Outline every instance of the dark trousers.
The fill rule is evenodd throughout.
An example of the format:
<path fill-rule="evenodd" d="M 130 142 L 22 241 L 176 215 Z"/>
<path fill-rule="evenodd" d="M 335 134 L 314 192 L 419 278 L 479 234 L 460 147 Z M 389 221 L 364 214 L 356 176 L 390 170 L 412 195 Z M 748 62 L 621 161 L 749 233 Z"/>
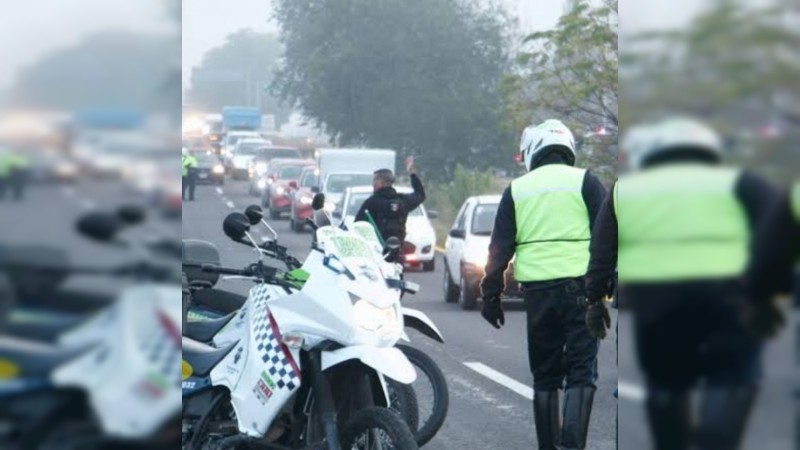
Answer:
<path fill-rule="evenodd" d="M 761 341 L 748 333 L 741 322 L 741 304 L 738 300 L 741 289 L 738 283 L 731 281 L 699 281 L 667 284 L 639 285 L 627 286 L 624 293 L 632 308 L 638 357 L 642 369 L 650 386 L 675 391 L 691 389 L 698 381 L 705 381 L 708 387 L 755 385 L 760 377 Z"/>
<path fill-rule="evenodd" d="M 593 386 L 597 378 L 597 357 L 599 341 L 590 334 L 585 322 L 586 313 L 584 279 L 580 277 L 552 285 L 543 286 L 537 283 L 524 283 L 524 295 L 527 311 L 527 321 L 529 361 L 534 380 L 534 390 L 539 391 L 551 391 L 563 388 Z"/>
<path fill-rule="evenodd" d="M 190 175 L 182 177 L 182 199 L 186 201 L 187 191 L 188 189 L 189 198 L 190 202 L 195 200 L 195 194 L 196 180 L 194 175 L 190 174 Z"/>

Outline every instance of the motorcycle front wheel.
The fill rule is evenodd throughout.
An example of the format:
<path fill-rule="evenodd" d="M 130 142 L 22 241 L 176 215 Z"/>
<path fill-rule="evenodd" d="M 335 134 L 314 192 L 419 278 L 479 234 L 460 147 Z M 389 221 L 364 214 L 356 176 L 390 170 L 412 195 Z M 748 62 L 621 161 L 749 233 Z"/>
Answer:
<path fill-rule="evenodd" d="M 378 407 L 369 407 L 358 411 L 351 417 L 342 431 L 341 446 L 343 450 L 416 450 L 418 447 L 413 434 L 401 417 L 389 409 Z"/>

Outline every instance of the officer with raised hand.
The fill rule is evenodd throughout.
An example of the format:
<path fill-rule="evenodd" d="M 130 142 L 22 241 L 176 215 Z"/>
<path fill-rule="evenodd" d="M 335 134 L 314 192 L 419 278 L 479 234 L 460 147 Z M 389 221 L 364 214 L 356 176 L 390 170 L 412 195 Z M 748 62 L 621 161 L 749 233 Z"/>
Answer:
<path fill-rule="evenodd" d="M 186 148 L 182 148 L 182 199 L 186 200 L 187 189 L 189 196 L 189 201 L 195 201 L 196 176 L 195 169 L 197 168 L 198 164 L 197 160 Z"/>
<path fill-rule="evenodd" d="M 505 322 L 500 297 L 504 289 L 504 272 L 515 253 L 515 278 L 522 283 L 527 311 L 527 327 L 529 362 L 534 380 L 534 415 L 539 449 L 585 449 L 597 373 L 598 340 L 589 333 L 584 320 L 586 310 L 584 279 L 589 259 L 589 247 L 592 225 L 605 195 L 605 189 L 596 177 L 586 170 L 574 167 L 576 158 L 574 139 L 570 130 L 559 120 L 548 120 L 540 124 L 526 128 L 522 135 L 520 151 L 529 173 L 513 181 L 503 194 L 498 209 L 489 250 L 489 256 L 481 286 L 484 304 L 481 314 L 493 327 L 500 328 Z M 565 389 L 563 417 L 559 415 L 559 389 Z"/>
<path fill-rule="evenodd" d="M 592 234 L 591 256 L 587 278 L 588 309 L 586 321 L 595 336 L 604 337 L 608 323 L 603 299 L 616 266 L 626 305 L 631 305 L 639 363 L 645 375 L 647 392 L 646 409 L 656 450 L 707 449 L 737 449 L 755 395 L 760 369 L 760 340 L 746 331 L 741 318 L 741 282 L 748 260 L 752 230 L 757 227 L 774 197 L 773 189 L 757 176 L 721 165 L 722 151 L 721 138 L 705 124 L 686 118 L 673 118 L 631 129 L 620 147 L 634 171 L 621 177 L 604 202 Z M 703 381 L 698 421 L 690 421 L 690 391 Z"/>

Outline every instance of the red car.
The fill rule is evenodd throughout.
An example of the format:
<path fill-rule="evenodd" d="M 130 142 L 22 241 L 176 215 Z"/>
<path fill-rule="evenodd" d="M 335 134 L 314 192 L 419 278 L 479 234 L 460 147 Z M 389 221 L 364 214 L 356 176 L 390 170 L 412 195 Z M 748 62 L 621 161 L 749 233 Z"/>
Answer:
<path fill-rule="evenodd" d="M 310 160 L 290 159 L 274 159 L 269 163 L 269 167 L 266 173 L 266 186 L 263 191 L 262 198 L 262 206 L 268 209 L 268 214 L 271 219 L 279 219 L 282 213 L 291 211 L 291 206 L 292 200 L 291 193 L 298 188 L 301 176 L 305 167 L 313 167 L 314 162 Z"/>
<path fill-rule="evenodd" d="M 306 220 L 312 217 L 313 213 L 311 205 L 314 194 L 313 188 L 318 186 L 318 169 L 314 166 L 306 166 L 303 170 L 300 176 L 297 188 L 292 190 L 291 195 L 290 220 L 290 224 L 293 231 L 298 232 L 303 231 L 306 225 Z"/>

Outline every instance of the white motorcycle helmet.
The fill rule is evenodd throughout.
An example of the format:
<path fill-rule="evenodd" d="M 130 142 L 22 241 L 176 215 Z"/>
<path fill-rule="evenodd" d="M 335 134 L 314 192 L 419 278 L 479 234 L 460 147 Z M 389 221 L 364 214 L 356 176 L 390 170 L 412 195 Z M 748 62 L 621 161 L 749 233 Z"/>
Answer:
<path fill-rule="evenodd" d="M 520 146 L 520 153 L 527 169 L 531 170 L 534 163 L 540 158 L 547 153 L 548 147 L 557 146 L 566 149 L 566 155 L 570 161 L 570 165 L 574 165 L 575 161 L 575 147 L 573 134 L 561 121 L 554 119 L 549 119 L 538 125 L 527 127 L 522 134 Z"/>
<path fill-rule="evenodd" d="M 651 158 L 678 149 L 690 149 L 695 152 L 704 153 L 716 159 L 722 158 L 722 141 L 719 135 L 707 125 L 697 120 L 689 118 L 671 118 L 650 125 L 638 126 L 629 130 L 621 143 L 621 150 L 626 153 L 630 166 L 639 169 Z"/>

